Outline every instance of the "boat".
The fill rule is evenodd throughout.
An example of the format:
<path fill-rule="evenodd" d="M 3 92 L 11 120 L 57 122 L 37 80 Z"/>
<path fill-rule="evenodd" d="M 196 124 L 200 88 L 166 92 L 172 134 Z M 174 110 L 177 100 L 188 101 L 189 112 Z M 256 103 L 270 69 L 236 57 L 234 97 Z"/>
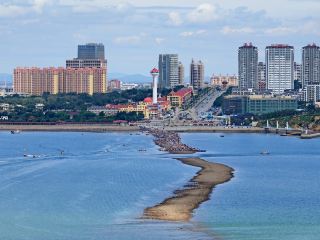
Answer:
<path fill-rule="evenodd" d="M 220 135 L 220 137 L 226 137 L 224 135 Z"/>
<path fill-rule="evenodd" d="M 11 130 L 11 132 L 10 130 L 11 134 L 19 134 L 20 132 L 20 130 Z"/>
<path fill-rule="evenodd" d="M 267 155 L 271 154 L 267 151 L 265 150 L 260 153 L 262 155 Z"/>
<path fill-rule="evenodd" d="M 144 149 L 140 149 L 137 151 L 142 152 L 146 152 L 148 150 Z"/>
<path fill-rule="evenodd" d="M 288 136 L 286 135 L 288 134 L 284 133 L 279 136 Z"/>

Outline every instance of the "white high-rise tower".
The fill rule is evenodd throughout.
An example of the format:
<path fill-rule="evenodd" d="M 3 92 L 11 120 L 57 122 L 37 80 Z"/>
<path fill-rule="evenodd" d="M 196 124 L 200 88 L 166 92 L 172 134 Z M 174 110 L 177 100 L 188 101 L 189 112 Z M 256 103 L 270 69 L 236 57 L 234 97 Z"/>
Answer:
<path fill-rule="evenodd" d="M 150 72 L 153 78 L 153 104 L 157 104 L 157 94 L 158 82 L 159 70 L 155 68 L 150 71 L 152 72 Z"/>

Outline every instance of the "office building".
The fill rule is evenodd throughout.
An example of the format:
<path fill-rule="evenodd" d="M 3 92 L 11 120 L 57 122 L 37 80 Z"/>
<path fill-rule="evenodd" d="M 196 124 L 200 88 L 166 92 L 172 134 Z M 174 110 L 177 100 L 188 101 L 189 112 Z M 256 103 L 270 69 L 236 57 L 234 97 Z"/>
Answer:
<path fill-rule="evenodd" d="M 192 61 L 190 67 L 190 83 L 193 88 L 194 93 L 197 94 L 199 90 L 203 88 L 204 84 L 204 65 L 201 61 L 195 62 L 192 58 Z"/>
<path fill-rule="evenodd" d="M 178 85 L 179 85 L 179 67 L 178 54 L 160 54 L 159 57 L 159 63 L 158 61 L 159 69 L 159 87 L 160 89 L 167 88 L 173 88 Z"/>
<path fill-rule="evenodd" d="M 298 108 L 298 102 L 297 98 L 289 96 L 277 96 L 275 97 L 271 95 L 251 95 L 247 96 L 235 95 L 230 95 L 225 97 L 224 96 L 222 107 L 224 114 L 244 114 L 249 113 L 257 115 L 264 114 L 281 111 L 286 110 L 294 110 Z"/>
<path fill-rule="evenodd" d="M 95 43 L 87 43 L 89 44 L 82 45 L 78 45 L 78 59 L 87 59 L 91 60 L 92 59 L 96 59 L 105 60 L 105 52 L 104 45 L 100 43 L 99 44 Z"/>
<path fill-rule="evenodd" d="M 294 49 L 292 46 L 281 44 L 277 44 L 266 47 L 266 73 L 267 89 L 272 90 L 276 94 L 281 94 L 286 90 L 294 88 Z"/>
<path fill-rule="evenodd" d="M 82 45 L 78 45 L 78 57 L 71 60 L 67 60 L 66 63 L 66 67 L 69 68 L 88 68 L 92 67 L 99 68 L 107 68 L 107 62 L 105 58 L 105 56 L 104 45 L 100 43 L 101 44 L 93 43 L 88 43 L 90 44 Z"/>
<path fill-rule="evenodd" d="M 238 49 L 238 60 L 239 82 L 239 87 L 240 91 L 244 90 L 257 88 L 258 68 L 258 48 L 252 45 L 252 43 L 246 43 Z"/>
<path fill-rule="evenodd" d="M 310 85 L 314 85 L 320 84 L 320 47 L 315 44 L 314 44 L 303 47 L 302 56 L 302 82 L 303 86 Z"/>
<path fill-rule="evenodd" d="M 44 93 L 56 94 L 61 93 L 86 93 L 92 95 L 95 93 L 106 93 L 106 69 L 102 68 L 81 68 L 77 69 L 73 68 L 16 68 L 14 71 L 14 92 L 27 93 L 33 95 L 41 95 Z"/>

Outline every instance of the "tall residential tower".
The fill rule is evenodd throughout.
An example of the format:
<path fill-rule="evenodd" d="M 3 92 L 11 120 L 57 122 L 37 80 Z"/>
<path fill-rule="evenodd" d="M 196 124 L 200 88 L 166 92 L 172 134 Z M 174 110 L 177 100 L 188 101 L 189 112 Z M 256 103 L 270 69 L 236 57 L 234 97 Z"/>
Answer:
<path fill-rule="evenodd" d="M 190 83 L 193 88 L 195 94 L 197 94 L 200 89 L 203 88 L 204 80 L 204 65 L 201 61 L 195 62 L 192 58 L 192 61 L 190 67 Z"/>
<path fill-rule="evenodd" d="M 258 86 L 257 82 L 258 76 L 258 48 L 252 45 L 252 43 L 246 43 L 238 49 L 238 60 L 239 82 L 239 87 L 240 91 L 259 87 Z"/>
<path fill-rule="evenodd" d="M 160 54 L 159 57 L 159 63 L 158 61 L 159 67 L 159 87 L 160 89 L 167 88 L 172 88 L 178 85 L 179 85 L 179 67 L 178 54 Z"/>
<path fill-rule="evenodd" d="M 272 90 L 274 93 L 279 94 L 283 93 L 286 90 L 294 88 L 294 49 L 292 46 L 281 44 L 274 44 L 276 45 L 266 46 L 266 71 L 267 89 Z"/>
<path fill-rule="evenodd" d="M 320 84 L 320 47 L 315 44 L 314 44 L 303 47 L 302 56 L 302 82 L 303 86 L 314 84 Z"/>

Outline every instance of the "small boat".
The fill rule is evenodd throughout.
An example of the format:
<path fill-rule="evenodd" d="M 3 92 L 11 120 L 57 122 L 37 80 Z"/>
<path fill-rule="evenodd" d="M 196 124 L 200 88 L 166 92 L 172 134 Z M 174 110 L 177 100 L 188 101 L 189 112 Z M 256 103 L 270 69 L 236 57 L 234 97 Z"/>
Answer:
<path fill-rule="evenodd" d="M 148 150 L 144 149 L 140 149 L 137 151 L 142 152 L 146 152 Z"/>
<path fill-rule="evenodd" d="M 288 134 L 284 133 L 279 136 L 288 136 L 286 135 Z"/>
<path fill-rule="evenodd" d="M 20 130 L 11 130 L 11 132 L 10 130 L 11 134 L 19 134 L 20 132 Z"/>
<path fill-rule="evenodd" d="M 39 155 L 33 155 L 29 154 L 25 154 L 22 156 L 29 158 L 38 158 L 41 156 Z"/>
<path fill-rule="evenodd" d="M 220 137 L 226 137 L 224 135 L 220 135 Z"/>
<path fill-rule="evenodd" d="M 266 151 L 263 151 L 259 154 L 264 155 L 269 155 L 270 153 L 269 152 L 265 150 Z"/>

